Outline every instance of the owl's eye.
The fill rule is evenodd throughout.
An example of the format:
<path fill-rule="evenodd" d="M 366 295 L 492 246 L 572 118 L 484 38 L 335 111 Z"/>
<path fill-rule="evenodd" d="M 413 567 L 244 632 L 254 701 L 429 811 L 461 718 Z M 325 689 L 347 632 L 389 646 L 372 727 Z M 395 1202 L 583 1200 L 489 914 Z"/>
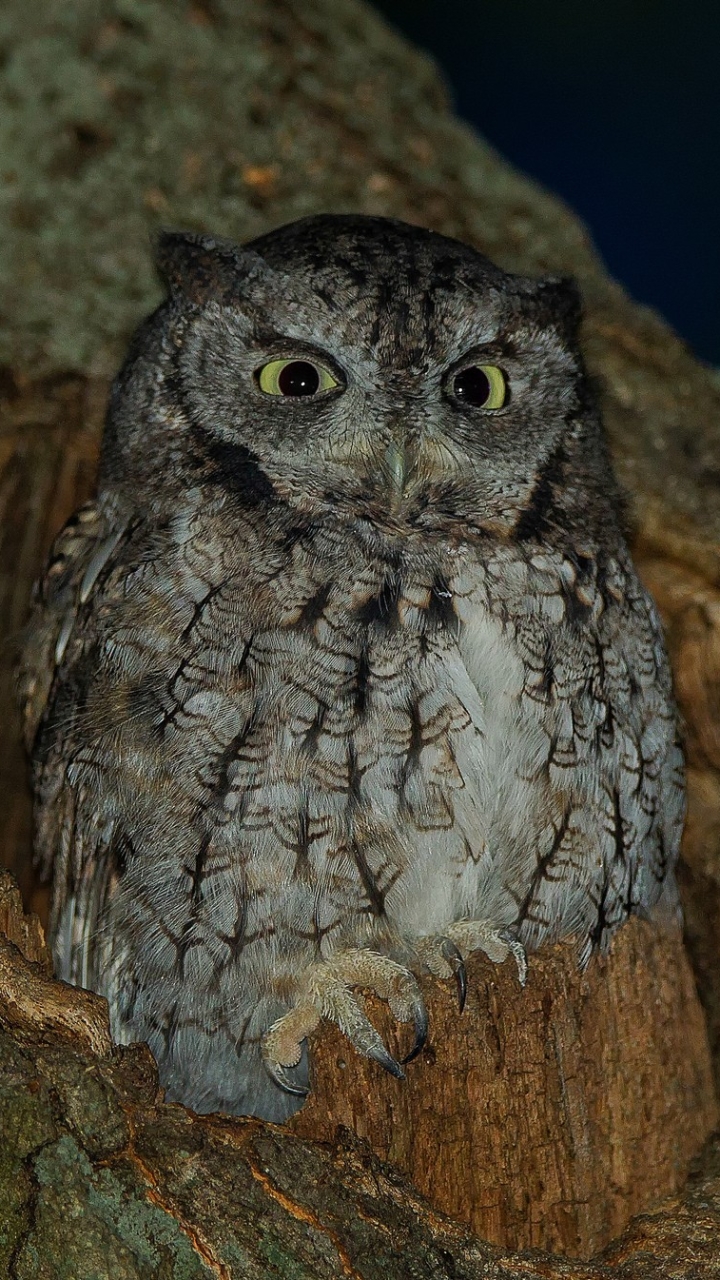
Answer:
<path fill-rule="evenodd" d="M 267 394 L 294 397 L 313 396 L 319 392 L 329 390 L 339 385 L 336 379 L 325 366 L 307 360 L 293 359 L 279 359 L 271 361 L 260 368 L 256 374 L 257 382 L 261 390 Z"/>
<path fill-rule="evenodd" d="M 485 409 L 497 409 L 503 406 L 507 397 L 507 383 L 504 373 L 499 367 L 491 365 L 472 365 L 458 372 L 453 381 L 453 392 L 458 399 L 468 404 Z"/>

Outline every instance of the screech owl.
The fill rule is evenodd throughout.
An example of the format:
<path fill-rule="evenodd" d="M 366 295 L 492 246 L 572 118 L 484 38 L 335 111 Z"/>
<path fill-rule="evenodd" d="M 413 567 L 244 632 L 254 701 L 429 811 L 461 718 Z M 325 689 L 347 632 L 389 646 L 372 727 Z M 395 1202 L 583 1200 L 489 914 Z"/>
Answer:
<path fill-rule="evenodd" d="M 58 537 L 37 596 L 23 674 L 27 734 L 34 762 L 38 858 L 54 879 L 51 936 L 58 975 L 106 995 L 116 1038 L 149 1042 L 170 1097 L 203 1111 L 218 1109 L 282 1120 L 298 1107 L 307 1088 L 306 1037 L 322 1016 L 335 1020 L 359 1051 L 401 1075 L 353 990 L 373 987 L 414 1030 L 414 1056 L 428 1023 L 415 974 L 427 970 L 465 984 L 464 955 L 479 947 L 498 963 L 512 953 L 523 981 L 526 948 L 574 934 L 581 964 L 632 912 L 676 912 L 675 865 L 683 817 L 683 776 L 667 660 L 657 615 L 631 564 L 599 414 L 576 342 L 581 305 L 572 281 L 511 277 L 465 245 L 397 221 L 357 216 L 320 216 L 282 227 L 245 247 L 200 234 L 164 233 L 156 251 L 168 298 L 138 330 L 111 393 L 97 500 L 78 511 Z"/>

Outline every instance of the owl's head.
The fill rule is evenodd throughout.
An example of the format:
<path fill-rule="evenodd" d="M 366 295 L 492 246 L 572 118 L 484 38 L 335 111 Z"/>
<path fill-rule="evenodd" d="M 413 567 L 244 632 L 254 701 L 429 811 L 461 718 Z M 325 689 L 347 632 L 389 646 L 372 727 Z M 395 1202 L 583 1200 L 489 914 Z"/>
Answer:
<path fill-rule="evenodd" d="M 343 215 L 307 218 L 280 228 L 244 247 L 203 234 L 167 232 L 157 242 L 157 265 L 168 286 L 168 299 L 137 333 L 112 395 L 104 453 L 104 484 L 150 512 L 175 504 L 184 485 L 226 494 L 228 509 L 288 506 L 301 518 L 368 523 L 389 537 L 469 534 L 537 538 L 576 521 L 603 523 L 614 506 L 602 434 L 577 346 L 580 305 L 576 286 L 566 278 L 527 279 L 507 274 L 470 247 L 417 227 L 386 219 Z"/>

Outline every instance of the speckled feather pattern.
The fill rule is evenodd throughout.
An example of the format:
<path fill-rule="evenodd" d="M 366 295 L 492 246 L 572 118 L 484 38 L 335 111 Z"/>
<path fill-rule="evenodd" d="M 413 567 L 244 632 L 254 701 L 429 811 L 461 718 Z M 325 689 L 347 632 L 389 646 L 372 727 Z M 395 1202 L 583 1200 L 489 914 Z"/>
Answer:
<path fill-rule="evenodd" d="M 683 820 L 682 763 L 661 625 L 630 561 L 598 414 L 577 347 L 578 299 L 570 282 L 511 278 L 468 248 L 418 229 L 378 219 L 325 217 L 290 225 L 244 249 L 208 237 L 167 235 L 158 251 L 170 298 L 139 331 L 111 397 L 98 499 L 75 515 L 58 538 L 35 604 L 22 680 L 37 795 L 37 855 L 54 878 L 52 937 L 58 974 L 107 995 L 116 1036 L 149 1041 L 170 1095 L 200 1110 L 223 1109 L 282 1119 L 299 1105 L 263 1069 L 261 1038 L 296 1001 L 304 970 L 349 948 L 369 948 L 412 966 L 414 942 L 461 920 L 482 919 L 533 947 L 574 934 L 581 964 L 632 912 L 677 911 L 673 872 Z M 323 361 L 341 380 L 336 393 L 301 399 L 263 396 L 252 376 L 262 361 L 286 354 Z M 511 394 L 506 408 L 486 413 L 453 402 L 448 379 L 470 351 L 503 365 Z M 400 441 L 407 464 L 401 488 L 387 471 L 388 446 Z"/>

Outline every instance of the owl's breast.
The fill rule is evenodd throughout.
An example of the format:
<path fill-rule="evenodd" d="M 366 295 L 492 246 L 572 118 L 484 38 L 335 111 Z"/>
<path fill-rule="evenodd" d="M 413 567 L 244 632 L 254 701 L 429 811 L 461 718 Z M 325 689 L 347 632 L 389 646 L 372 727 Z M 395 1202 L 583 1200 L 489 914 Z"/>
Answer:
<path fill-rule="evenodd" d="M 252 733 L 226 774 L 245 826 L 258 827 L 263 804 L 287 857 L 284 871 L 292 876 L 300 864 L 314 887 L 368 901 L 372 908 L 429 929 L 469 908 L 476 898 L 479 880 L 491 878 L 492 832 L 499 804 L 518 795 L 518 822 L 528 819 L 518 779 L 531 773 L 546 737 L 518 714 L 523 668 L 504 626 L 488 612 L 474 587 L 438 573 L 377 577 L 370 570 L 318 591 L 293 610 L 285 625 L 255 639 L 248 659 L 259 706 Z"/>
<path fill-rule="evenodd" d="M 242 889 L 244 929 L 252 936 L 268 927 L 321 934 L 359 916 L 393 918 L 401 927 L 430 931 L 474 908 L 480 885 L 492 883 L 501 808 L 518 831 L 536 821 L 537 788 L 528 783 L 549 737 L 522 709 L 523 668 L 509 628 L 488 606 L 484 567 L 443 562 L 384 565 L 349 549 L 345 563 L 309 555 L 269 574 L 266 561 L 245 576 L 209 584 L 200 577 L 200 559 L 188 560 L 197 578 L 155 575 L 133 583 L 133 644 L 121 658 L 117 620 L 113 625 L 113 671 L 128 666 L 111 699 L 124 713 L 114 717 L 102 750 L 103 786 L 124 801 L 134 843 L 150 847 L 159 869 L 181 853 L 189 867 L 201 847 L 205 871 Z M 108 690 L 98 687 L 87 705 L 107 705 Z"/>

